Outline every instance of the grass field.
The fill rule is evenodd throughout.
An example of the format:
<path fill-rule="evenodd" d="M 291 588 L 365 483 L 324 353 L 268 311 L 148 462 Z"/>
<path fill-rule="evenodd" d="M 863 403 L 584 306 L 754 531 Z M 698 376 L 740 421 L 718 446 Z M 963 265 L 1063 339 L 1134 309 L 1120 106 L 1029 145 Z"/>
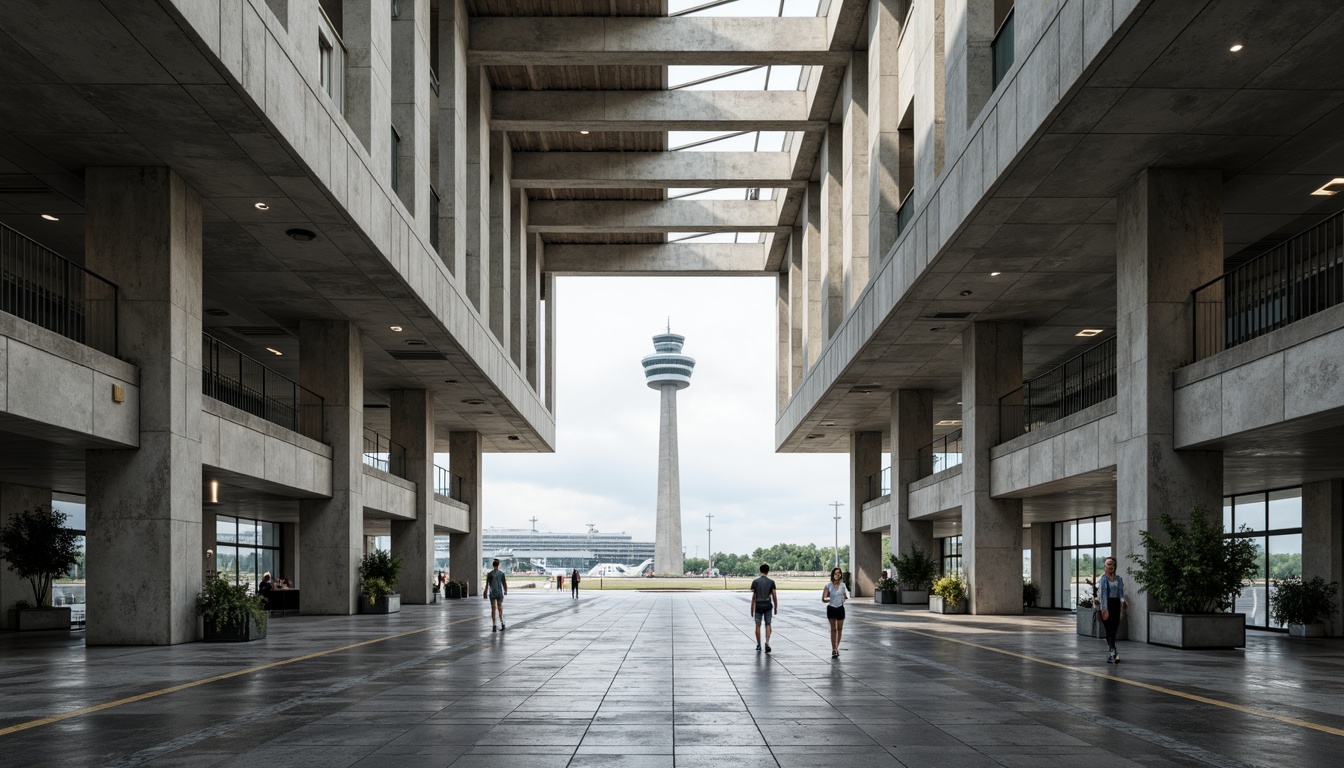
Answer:
<path fill-rule="evenodd" d="M 748 589 L 753 578 L 746 577 L 694 578 L 610 578 L 584 577 L 580 583 L 580 590 L 695 590 L 718 591 L 744 591 Z M 778 590 L 821 590 L 825 582 L 825 576 L 784 576 L 775 578 Z M 521 588 L 547 590 L 549 586 L 544 578 L 520 576 L 509 576 L 510 589 Z M 523 587 L 532 583 L 536 587 Z M 567 579 L 565 589 L 570 589 Z"/>

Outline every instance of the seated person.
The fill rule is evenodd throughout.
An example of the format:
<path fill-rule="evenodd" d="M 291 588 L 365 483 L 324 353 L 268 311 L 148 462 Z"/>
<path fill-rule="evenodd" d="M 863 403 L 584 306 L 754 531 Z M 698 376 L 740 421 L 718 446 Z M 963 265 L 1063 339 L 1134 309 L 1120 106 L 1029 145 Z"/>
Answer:
<path fill-rule="evenodd" d="M 263 575 L 260 583 L 258 584 L 257 589 L 258 594 L 270 593 L 275 587 L 270 573 L 266 571 Z"/>

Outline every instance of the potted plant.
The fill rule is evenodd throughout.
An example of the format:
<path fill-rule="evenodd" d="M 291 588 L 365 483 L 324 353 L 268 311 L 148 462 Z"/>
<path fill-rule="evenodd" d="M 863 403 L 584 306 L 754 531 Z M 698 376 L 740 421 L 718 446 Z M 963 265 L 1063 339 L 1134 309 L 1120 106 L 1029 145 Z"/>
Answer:
<path fill-rule="evenodd" d="M 1338 611 L 1336 597 L 1339 587 L 1339 582 L 1326 582 L 1320 575 L 1308 580 L 1304 580 L 1300 577 L 1271 581 L 1275 589 L 1269 600 L 1270 615 L 1277 624 L 1288 627 L 1290 637 L 1325 637 L 1326 627 Z"/>
<path fill-rule="evenodd" d="M 899 587 L 899 600 L 901 604 L 927 604 L 929 600 L 929 588 L 937 573 L 937 563 L 917 545 L 913 545 L 908 553 L 897 556 L 893 555 L 891 561 Z"/>
<path fill-rule="evenodd" d="M 929 605 L 929 610 L 936 613 L 949 614 L 966 613 L 967 584 L 961 576 L 956 574 L 950 574 L 944 576 L 933 584 Z"/>
<path fill-rule="evenodd" d="M 47 505 L 16 513 L 0 531 L 0 557 L 17 576 L 29 582 L 34 598 L 34 604 L 22 600 L 9 610 L 9 626 L 20 631 L 70 629 L 72 610 L 68 607 L 50 607 L 52 587 L 55 578 L 67 573 L 78 561 L 79 555 L 75 533 L 65 527 L 66 515 Z"/>
<path fill-rule="evenodd" d="M 1023 603 L 1024 607 L 1036 607 L 1040 597 L 1040 587 L 1030 579 L 1023 578 Z"/>
<path fill-rule="evenodd" d="M 897 601 L 897 584 L 895 580 L 889 577 L 884 577 L 875 583 L 874 602 L 878 604 L 895 604 Z"/>
<path fill-rule="evenodd" d="M 385 550 L 378 549 L 363 555 L 358 568 L 359 583 L 361 595 L 360 613 L 381 614 L 400 612 L 400 595 L 394 591 L 403 564 L 400 556 L 394 557 Z"/>
<path fill-rule="evenodd" d="M 261 595 L 248 595 L 250 584 L 232 584 L 222 576 L 206 583 L 196 602 L 196 612 L 204 621 L 204 640 L 209 641 L 247 641 L 266 638 L 267 616 Z"/>
<path fill-rule="evenodd" d="M 1134 579 L 1153 600 L 1166 610 L 1148 612 L 1148 642 L 1182 648 L 1223 648 L 1245 646 L 1245 615 L 1230 612 L 1245 580 L 1254 574 L 1258 551 L 1250 538 L 1225 538 L 1220 520 L 1200 506 L 1192 510 L 1188 525 L 1177 522 L 1164 512 L 1158 520 L 1166 541 L 1161 540 L 1147 531 L 1139 531 L 1146 555 L 1130 555 L 1138 567 L 1129 569 Z"/>

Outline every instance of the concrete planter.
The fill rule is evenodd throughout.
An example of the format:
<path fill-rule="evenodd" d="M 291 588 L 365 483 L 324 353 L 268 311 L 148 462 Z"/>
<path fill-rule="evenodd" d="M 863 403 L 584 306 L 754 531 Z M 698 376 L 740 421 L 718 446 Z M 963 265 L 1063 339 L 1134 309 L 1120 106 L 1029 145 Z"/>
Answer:
<path fill-rule="evenodd" d="M 878 604 L 896 604 L 898 601 L 898 594 L 896 590 L 880 590 L 875 592 L 874 597 L 874 602 Z"/>
<path fill-rule="evenodd" d="M 1088 637 L 1101 638 L 1105 637 L 1105 630 L 1099 612 L 1091 608 L 1078 607 L 1076 615 L 1076 631 L 1078 635 Z M 1116 640 L 1128 640 L 1128 617 L 1122 614 L 1117 631 Z"/>
<path fill-rule="evenodd" d="M 936 595 L 930 595 L 928 599 L 929 603 L 929 611 L 942 614 L 962 614 L 966 612 L 966 605 L 965 601 L 961 601 L 955 604 L 949 605 L 943 598 Z"/>
<path fill-rule="evenodd" d="M 387 614 L 399 612 L 401 608 L 401 600 L 399 594 L 392 594 L 384 598 L 378 598 L 372 605 L 366 595 L 360 595 L 359 604 L 361 614 Z"/>
<path fill-rule="evenodd" d="M 1322 623 L 1315 624 L 1290 624 L 1288 627 L 1290 637 L 1299 638 L 1322 638 L 1326 636 L 1326 625 Z"/>
<path fill-rule="evenodd" d="M 204 640 L 208 642 L 243 642 L 264 639 L 266 635 L 266 630 L 260 628 L 250 616 L 245 624 L 237 624 L 225 625 L 216 631 L 213 621 L 204 621 Z"/>
<path fill-rule="evenodd" d="M 41 608 L 10 608 L 9 613 L 9 625 L 19 631 L 69 630 L 71 626 L 71 609 L 67 607 L 45 607 Z"/>
<path fill-rule="evenodd" d="M 1240 613 L 1224 614 L 1185 614 L 1149 612 L 1148 643 L 1186 649 L 1205 649 L 1245 647 L 1245 614 Z"/>
<path fill-rule="evenodd" d="M 899 600 L 902 605 L 927 605 L 931 599 L 928 590 L 913 590 L 901 589 L 899 592 Z"/>

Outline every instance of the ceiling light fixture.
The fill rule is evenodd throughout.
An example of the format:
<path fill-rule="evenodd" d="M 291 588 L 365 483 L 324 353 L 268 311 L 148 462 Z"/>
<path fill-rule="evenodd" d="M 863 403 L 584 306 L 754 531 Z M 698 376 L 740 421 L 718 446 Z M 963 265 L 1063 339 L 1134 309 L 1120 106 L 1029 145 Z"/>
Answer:
<path fill-rule="evenodd" d="M 1238 43 L 1231 46 L 1229 50 L 1232 52 L 1239 52 L 1243 49 L 1244 45 Z"/>
<path fill-rule="evenodd" d="M 806 435 L 805 439 L 811 440 L 825 437 L 825 433 L 812 433 Z"/>
<path fill-rule="evenodd" d="M 485 399 L 475 398 L 469 398 L 462 401 L 464 404 L 471 405 L 481 405 L 485 403 Z"/>
<path fill-rule="evenodd" d="M 941 326 L 930 327 L 929 332 L 939 332 L 945 330 L 945 327 Z"/>
<path fill-rule="evenodd" d="M 411 346 L 426 346 L 426 342 L 424 340 L 416 339 L 408 339 L 404 344 Z"/>
<path fill-rule="evenodd" d="M 456 379 L 445 379 L 444 382 L 448 384 L 454 384 L 458 383 Z"/>
<path fill-rule="evenodd" d="M 269 210 L 270 206 L 264 202 L 258 202 L 254 204 L 255 209 L 263 211 Z"/>
<path fill-rule="evenodd" d="M 1002 272 L 996 271 L 995 272 L 991 272 L 991 277 L 995 277 L 999 276 L 1003 273 Z"/>
<path fill-rule="evenodd" d="M 578 132 L 582 135 L 590 135 L 590 131 L 588 130 L 581 130 Z"/>
<path fill-rule="evenodd" d="M 59 221 L 59 218 L 53 215 L 49 214 L 41 214 L 41 218 L 42 218 L 48 221 Z"/>
<path fill-rule="evenodd" d="M 945 419 L 937 422 L 935 426 L 959 426 L 963 424 L 963 421 L 958 419 Z"/>
<path fill-rule="evenodd" d="M 508 434 L 507 439 L 511 441 L 519 441 L 521 438 L 517 435 L 509 435 Z"/>
<path fill-rule="evenodd" d="M 309 230 L 298 228 L 286 230 L 286 235 L 299 242 L 309 242 L 316 239 L 316 234 Z"/>
<path fill-rule="evenodd" d="M 973 294 L 971 290 L 962 290 L 959 295 L 963 297 L 969 296 Z"/>
<path fill-rule="evenodd" d="M 230 313 L 225 310 L 214 308 L 204 310 L 205 314 L 214 317 L 224 317 L 229 316 Z"/>
<path fill-rule="evenodd" d="M 403 331 L 403 326 L 394 325 L 389 327 L 391 331 L 399 333 Z"/>
<path fill-rule="evenodd" d="M 266 347 L 266 350 L 272 353 L 277 356 L 283 356 L 283 353 L 277 349 L 270 347 Z"/>
<path fill-rule="evenodd" d="M 1103 333 L 1103 329 L 1084 329 L 1075 334 L 1078 337 L 1093 337 Z"/>
<path fill-rule="evenodd" d="M 1338 193 L 1344 186 L 1344 178 L 1335 178 L 1330 181 L 1311 193 L 1311 195 L 1322 196 L 1332 196 Z"/>

